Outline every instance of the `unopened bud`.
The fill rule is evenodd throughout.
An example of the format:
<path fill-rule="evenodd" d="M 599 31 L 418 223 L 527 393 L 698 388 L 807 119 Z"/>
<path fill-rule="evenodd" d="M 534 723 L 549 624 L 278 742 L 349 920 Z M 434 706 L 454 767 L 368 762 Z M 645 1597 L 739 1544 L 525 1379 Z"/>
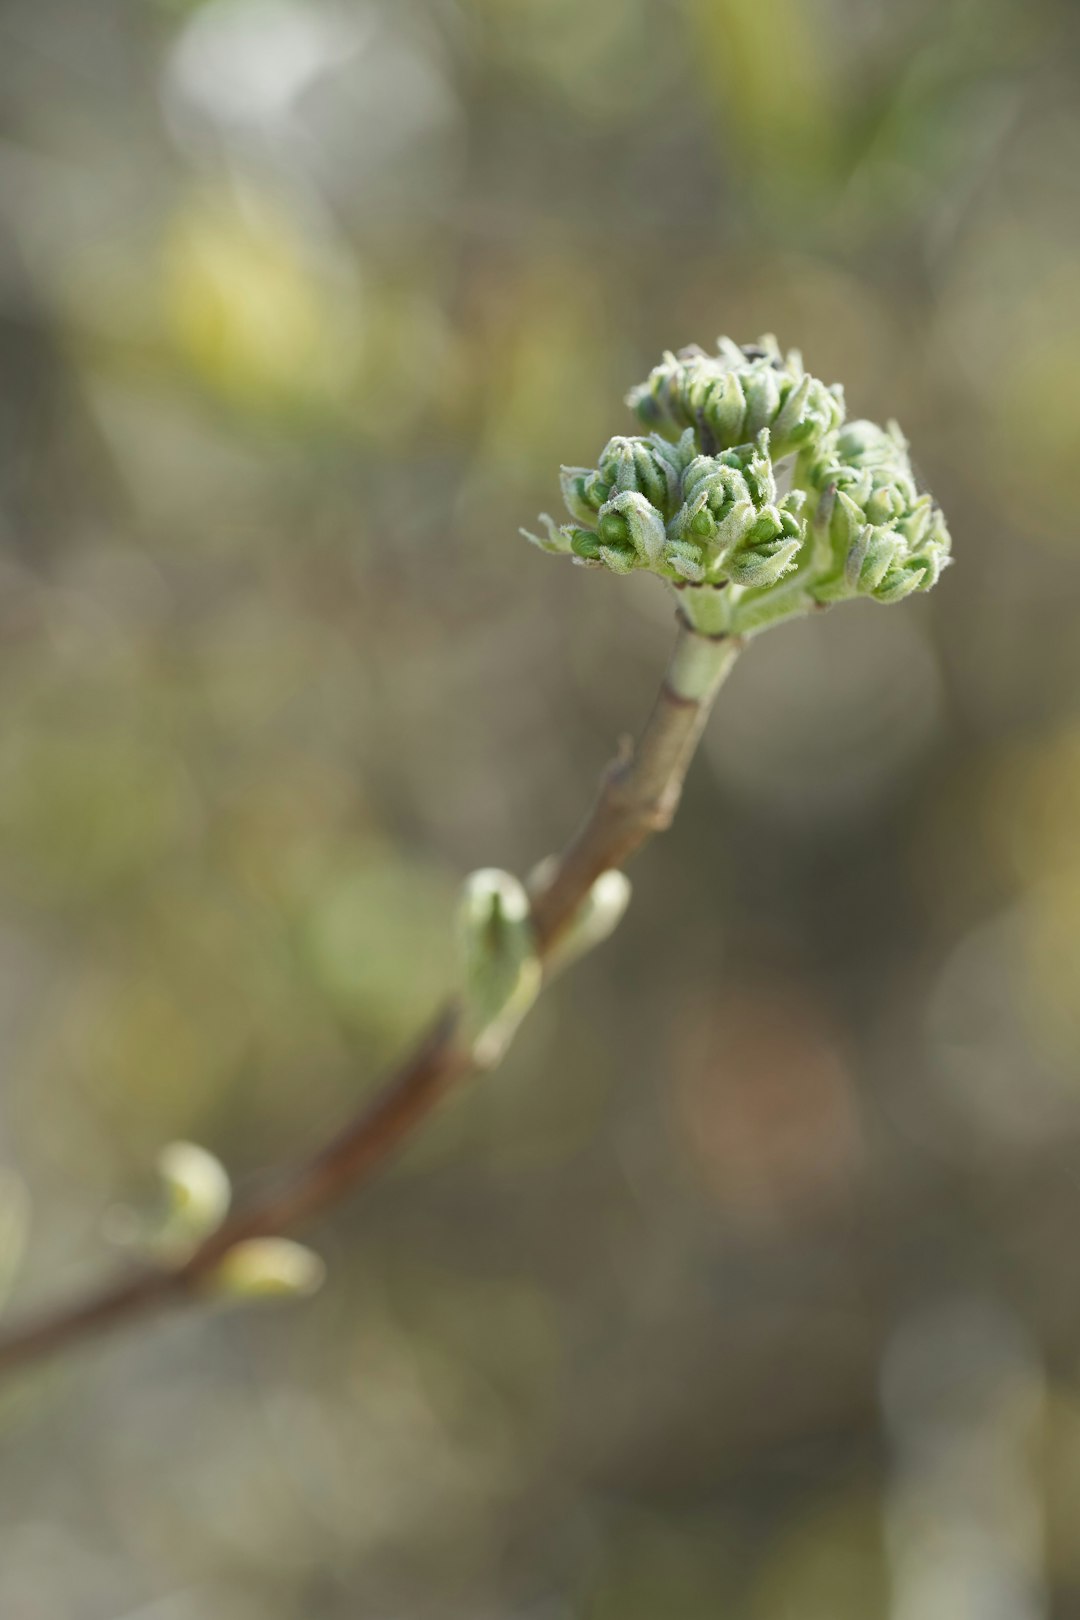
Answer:
<path fill-rule="evenodd" d="M 159 1184 L 157 1203 L 145 1210 L 118 1204 L 107 1211 L 104 1223 L 105 1236 L 113 1243 L 139 1252 L 155 1260 L 167 1263 L 184 1259 L 201 1241 L 219 1228 L 231 1203 L 231 1185 L 227 1172 L 217 1158 L 205 1148 L 184 1140 L 169 1143 L 159 1154 L 156 1166 Z"/>
<path fill-rule="evenodd" d="M 540 990 L 542 973 L 533 935 L 528 895 L 522 884 L 509 872 L 491 868 L 472 873 L 464 884 L 458 910 L 457 929 L 461 964 L 465 1035 L 480 1066 L 496 1063 Z"/>
<path fill-rule="evenodd" d="M 189 1235 L 200 1239 L 219 1227 L 227 1212 L 231 1201 L 231 1183 L 228 1175 L 218 1158 L 203 1147 L 189 1141 L 173 1141 L 162 1150 L 156 1163 L 167 1204 L 167 1218 L 174 1227 L 181 1228 Z"/>
<path fill-rule="evenodd" d="M 314 1251 L 292 1240 L 281 1237 L 258 1237 L 242 1241 L 226 1252 L 223 1258 L 203 1279 L 203 1287 L 209 1293 L 222 1299 L 245 1300 L 311 1296 L 325 1281 L 326 1265 Z"/>
<path fill-rule="evenodd" d="M 549 977 L 560 972 L 605 941 L 614 931 L 626 910 L 632 893 L 630 881 L 620 870 L 611 869 L 597 878 L 569 924 L 548 953 L 546 970 Z"/>

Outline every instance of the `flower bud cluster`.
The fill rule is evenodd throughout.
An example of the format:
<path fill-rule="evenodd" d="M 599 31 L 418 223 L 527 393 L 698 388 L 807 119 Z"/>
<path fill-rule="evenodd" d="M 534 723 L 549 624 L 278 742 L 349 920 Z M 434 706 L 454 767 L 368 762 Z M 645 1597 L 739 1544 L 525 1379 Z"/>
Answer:
<path fill-rule="evenodd" d="M 800 516 L 806 496 L 798 489 L 779 499 L 769 448 L 769 429 L 763 428 L 753 443 L 723 451 L 717 457 L 697 456 L 688 466 L 683 482 L 683 503 L 669 526 L 668 561 L 677 574 L 690 584 L 718 584 L 729 581 L 740 586 L 765 586 L 787 574 L 803 542 L 804 526 Z"/>
<path fill-rule="evenodd" d="M 717 354 L 710 355 L 696 345 L 666 355 L 646 381 L 629 392 L 627 402 L 645 425 L 662 430 L 693 428 L 704 452 L 731 448 L 755 439 L 763 428 L 769 428 L 772 455 L 777 460 L 838 428 L 844 417 L 843 392 L 839 385 L 828 387 L 804 370 L 800 352 L 793 350 L 783 355 L 773 335 L 765 335 L 757 345 L 739 346 L 726 337 L 719 338 Z"/>
<path fill-rule="evenodd" d="M 714 356 L 694 347 L 666 357 L 627 399 L 653 433 L 611 438 L 594 468 L 563 467 L 561 489 L 572 522 L 560 525 L 545 514 L 543 535 L 524 534 L 542 549 L 621 574 L 647 569 L 678 587 L 687 617 L 709 633 L 748 634 L 813 607 L 863 595 L 887 603 L 933 585 L 949 560 L 950 537 L 939 507 L 918 489 L 900 428 L 861 421 L 845 423 L 843 392 L 805 373 L 798 352 L 781 353 L 773 337 L 743 348 L 722 337 Z"/>
<path fill-rule="evenodd" d="M 545 536 L 527 536 L 547 551 L 570 553 L 586 565 L 605 566 L 619 574 L 645 568 L 675 583 L 766 585 L 787 573 L 803 542 L 805 526 L 800 516 L 806 495 L 799 489 L 780 499 L 769 452 L 769 430 L 762 429 L 755 441 L 711 456 L 698 453 L 693 431 L 688 429 L 674 446 L 658 436 L 612 439 L 604 449 L 597 469 L 562 468 L 563 495 L 575 522 L 561 527 L 544 515 Z"/>
<path fill-rule="evenodd" d="M 950 536 L 942 513 L 929 495 L 918 491 L 908 454 L 908 445 L 895 421 L 883 429 L 869 420 L 850 422 L 829 442 L 809 472 L 809 481 L 818 493 L 817 522 L 826 539 L 827 560 L 818 568 L 813 591 L 817 600 L 827 602 L 863 594 L 883 602 L 896 602 L 918 589 L 932 588 L 950 559 Z"/>

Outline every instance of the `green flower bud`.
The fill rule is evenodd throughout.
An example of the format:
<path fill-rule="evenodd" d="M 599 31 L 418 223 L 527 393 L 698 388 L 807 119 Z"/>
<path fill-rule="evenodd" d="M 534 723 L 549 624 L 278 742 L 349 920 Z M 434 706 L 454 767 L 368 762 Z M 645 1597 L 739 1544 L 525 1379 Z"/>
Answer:
<path fill-rule="evenodd" d="M 747 401 L 742 381 L 736 373 L 727 372 L 713 376 L 708 360 L 695 367 L 688 381 L 687 389 L 692 409 L 692 416 L 702 450 L 714 450 L 743 442 L 747 436 Z M 673 417 L 680 410 L 682 404 L 675 395 Z"/>
<path fill-rule="evenodd" d="M 743 383 L 743 390 L 746 400 L 745 437 L 752 438 L 764 429 L 770 428 L 779 413 L 781 402 L 781 392 L 777 374 L 771 365 L 758 366 L 746 373 Z"/>
<path fill-rule="evenodd" d="M 623 437 L 611 439 L 602 453 L 596 478 L 597 487 L 605 490 L 604 501 L 610 500 L 615 493 L 638 493 L 662 512 L 672 496 L 671 483 L 677 488 L 677 471 L 670 471 L 657 456 L 648 441 Z"/>
<path fill-rule="evenodd" d="M 869 522 L 873 524 L 887 524 L 905 514 L 905 500 L 902 491 L 893 483 L 877 489 L 873 489 L 864 502 L 864 511 Z"/>
<path fill-rule="evenodd" d="M 829 527 L 829 534 L 845 567 L 849 551 L 858 541 L 866 526 L 865 514 L 860 506 L 844 491 L 837 490 L 831 512 Z"/>
<path fill-rule="evenodd" d="M 733 548 L 727 562 L 728 574 L 733 583 L 749 588 L 773 584 L 790 572 L 803 545 L 805 534 L 805 525 L 799 516 L 805 499 L 799 490 L 787 496 L 779 506 L 769 505 L 761 511 L 740 545 Z"/>
<path fill-rule="evenodd" d="M 885 528 L 866 526 L 849 550 L 845 565 L 845 581 L 851 593 L 874 594 L 898 558 L 902 538 Z"/>
<path fill-rule="evenodd" d="M 613 572 L 620 575 L 627 575 L 640 565 L 638 556 L 631 543 L 619 544 L 613 543 L 600 545 L 600 561 Z"/>
<path fill-rule="evenodd" d="M 851 467 L 862 468 L 878 466 L 908 466 L 908 443 L 897 422 L 892 419 L 884 429 L 869 419 L 858 419 L 847 423 L 837 433 L 835 445 L 838 461 Z"/>
<path fill-rule="evenodd" d="M 925 569 L 913 565 L 910 561 L 889 569 L 873 593 L 876 601 L 887 603 L 893 603 L 902 600 L 917 589 L 924 588 Z"/>
<path fill-rule="evenodd" d="M 706 576 L 706 563 L 707 549 L 705 545 L 686 538 L 670 540 L 667 549 L 667 562 L 673 573 L 679 579 L 693 585 L 705 584 Z"/>
<path fill-rule="evenodd" d="M 799 447 L 819 433 L 825 433 L 842 418 L 843 410 L 842 394 L 838 384 L 823 393 L 822 386 L 811 375 L 805 373 L 788 391 L 769 426 L 777 444 Z"/>
<path fill-rule="evenodd" d="M 645 495 L 632 491 L 626 491 L 613 496 L 605 505 L 597 527 L 598 534 L 605 547 L 632 547 L 636 563 L 644 567 L 653 567 L 662 559 L 666 538 L 666 530 L 662 514 L 648 500 Z"/>
<path fill-rule="evenodd" d="M 630 540 L 630 528 L 627 520 L 619 511 L 608 508 L 600 518 L 597 524 L 597 533 L 602 543 L 618 546 L 623 545 Z"/>
<path fill-rule="evenodd" d="M 571 533 L 570 547 L 575 556 L 585 561 L 599 561 L 601 554 L 601 546 L 597 535 L 590 530 L 574 529 Z"/>

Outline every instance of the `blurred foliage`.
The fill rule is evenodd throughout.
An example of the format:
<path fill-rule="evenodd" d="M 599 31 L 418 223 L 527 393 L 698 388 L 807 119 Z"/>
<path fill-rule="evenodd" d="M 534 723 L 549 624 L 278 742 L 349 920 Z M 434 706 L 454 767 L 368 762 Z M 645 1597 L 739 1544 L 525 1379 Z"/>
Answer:
<path fill-rule="evenodd" d="M 492 863 L 523 874 L 568 834 L 612 745 L 648 703 L 670 632 L 661 590 L 545 565 L 515 533 L 557 497 L 557 463 L 587 464 L 630 420 L 619 399 L 668 346 L 771 329 L 847 389 L 853 415 L 900 416 L 920 474 L 948 511 L 958 563 L 931 600 L 890 613 L 860 604 L 767 638 L 735 671 L 674 832 L 640 864 L 632 913 L 611 944 L 545 996 L 500 1072 L 453 1101 L 397 1167 L 309 1236 L 328 1262 L 328 1284 L 311 1303 L 170 1319 L 2 1392 L 0 1611 L 5 1620 L 379 1620 L 926 1619 L 1069 1616 L 1079 1605 L 1080 1322 L 1073 1271 L 1080 1136 L 1080 561 L 1071 477 L 1080 424 L 1078 15 L 1064 0 L 270 0 L 9 0 L 0 19 L 0 1163 L 0 1265 L 21 1309 L 85 1281 L 105 1259 L 103 1216 L 146 1199 L 158 1150 L 178 1136 L 206 1144 L 239 1180 L 313 1142 L 366 1095 L 453 977 L 453 900 L 462 873 Z"/>

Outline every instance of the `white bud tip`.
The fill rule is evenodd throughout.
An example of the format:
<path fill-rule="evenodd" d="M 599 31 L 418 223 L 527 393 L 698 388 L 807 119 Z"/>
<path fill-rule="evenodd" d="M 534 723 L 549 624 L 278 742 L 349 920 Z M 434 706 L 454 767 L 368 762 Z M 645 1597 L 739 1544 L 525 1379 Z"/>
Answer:
<path fill-rule="evenodd" d="M 614 928 L 626 910 L 630 900 L 632 887 L 630 881 L 621 870 L 611 869 L 602 874 L 594 883 L 590 892 L 590 900 L 597 913 Z"/>
<path fill-rule="evenodd" d="M 508 872 L 493 867 L 476 870 L 465 879 L 462 892 L 462 908 L 466 917 L 480 921 L 490 917 L 493 906 L 497 906 L 500 915 L 507 921 L 513 923 L 524 922 L 529 914 L 529 900 L 525 889 L 518 879 Z"/>
<path fill-rule="evenodd" d="M 630 880 L 618 869 L 609 869 L 595 880 L 569 927 L 548 953 L 547 968 L 549 976 L 553 976 L 605 941 L 617 926 L 628 906 L 632 890 Z"/>
<path fill-rule="evenodd" d="M 284 1238 L 267 1237 L 249 1239 L 238 1244 L 229 1251 L 207 1279 L 207 1287 L 216 1295 L 237 1300 L 265 1298 L 306 1297 L 315 1293 L 325 1280 L 326 1269 L 322 1258 L 303 1245 Z"/>
<path fill-rule="evenodd" d="M 231 1199 L 231 1184 L 227 1173 L 218 1159 L 206 1149 L 188 1141 L 174 1141 L 166 1146 L 158 1156 L 157 1166 L 171 1213 L 184 1221 L 185 1225 L 207 1233 L 217 1228 L 227 1212 Z"/>

